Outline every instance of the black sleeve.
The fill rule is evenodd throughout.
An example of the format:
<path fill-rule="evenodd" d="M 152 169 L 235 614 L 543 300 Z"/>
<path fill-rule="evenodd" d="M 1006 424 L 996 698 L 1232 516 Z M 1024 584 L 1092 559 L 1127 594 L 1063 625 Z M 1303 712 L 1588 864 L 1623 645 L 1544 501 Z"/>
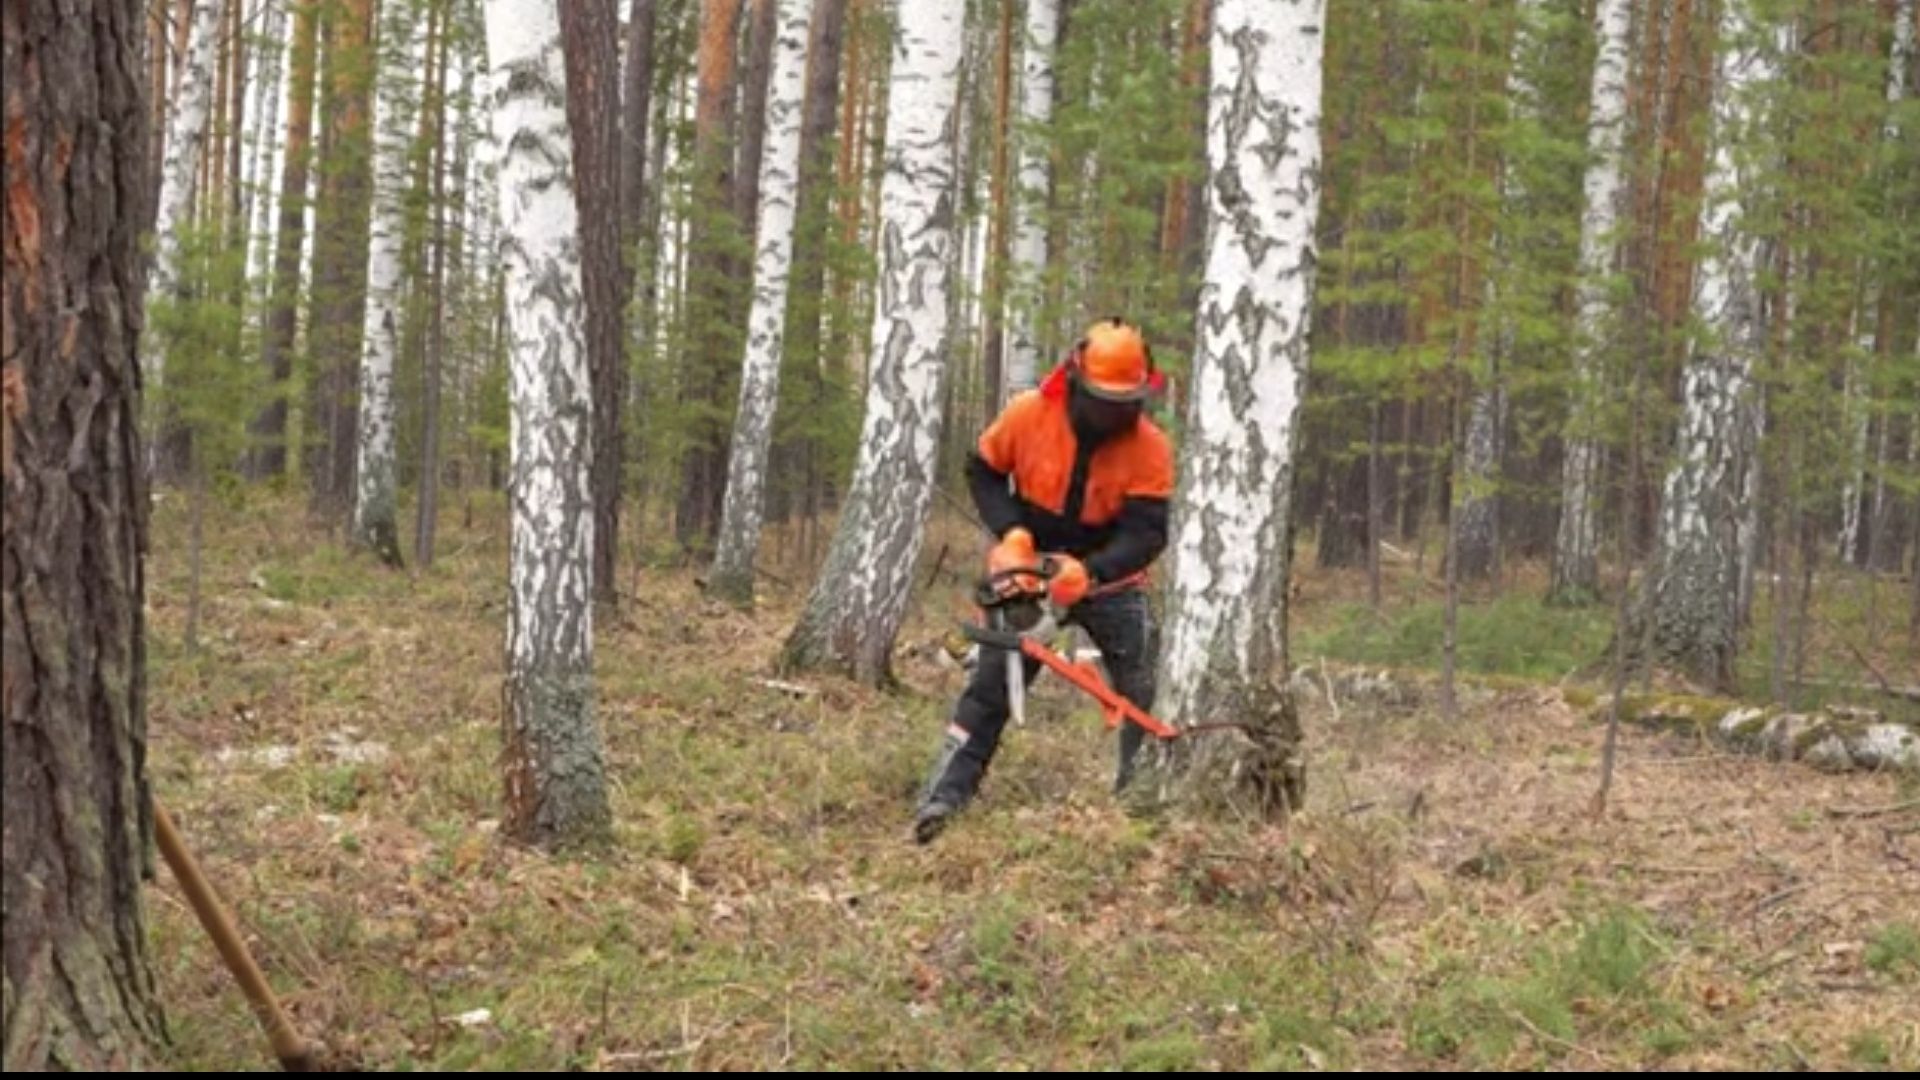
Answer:
<path fill-rule="evenodd" d="M 1107 582 L 1119 580 L 1145 569 L 1159 556 L 1167 545 L 1169 528 L 1169 501 L 1164 499 L 1128 498 L 1116 522 L 1115 533 L 1106 545 L 1086 559 L 1086 566 L 1097 581 Z"/>
<path fill-rule="evenodd" d="M 1018 501 L 1011 489 L 1008 474 L 997 471 L 976 452 L 969 455 L 967 473 L 971 495 L 983 521 L 998 539 L 1011 529 L 1025 523 Z"/>

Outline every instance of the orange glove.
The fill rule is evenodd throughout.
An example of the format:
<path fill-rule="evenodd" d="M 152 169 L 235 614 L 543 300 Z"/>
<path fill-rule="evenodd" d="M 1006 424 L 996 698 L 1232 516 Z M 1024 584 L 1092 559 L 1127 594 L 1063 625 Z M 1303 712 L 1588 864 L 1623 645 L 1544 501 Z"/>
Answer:
<path fill-rule="evenodd" d="M 1085 598 L 1091 587 L 1091 577 L 1084 563 L 1071 556 L 1062 554 L 1051 556 L 1057 567 L 1049 585 L 1049 595 L 1053 603 L 1062 608 L 1070 608 Z"/>
<path fill-rule="evenodd" d="M 1009 530 L 1001 541 L 989 552 L 988 567 L 990 575 L 998 575 L 1007 571 L 1036 568 L 1040 565 L 1032 534 L 1026 528 L 1016 527 Z M 1002 581 L 1001 588 L 1010 591 L 1032 591 L 1038 588 L 1038 577 L 1025 575 Z"/>

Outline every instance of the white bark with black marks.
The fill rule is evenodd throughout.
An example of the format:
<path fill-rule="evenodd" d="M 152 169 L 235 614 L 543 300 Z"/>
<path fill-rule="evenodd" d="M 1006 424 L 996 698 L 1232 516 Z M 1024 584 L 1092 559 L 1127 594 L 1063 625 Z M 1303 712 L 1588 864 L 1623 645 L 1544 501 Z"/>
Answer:
<path fill-rule="evenodd" d="M 415 114 L 417 71 L 421 69 L 412 4 L 388 1 L 381 9 L 373 122 L 375 133 L 373 191 L 360 380 L 352 534 L 354 543 L 378 555 L 387 565 L 398 566 L 402 562 L 397 533 L 397 476 L 394 440 L 393 374 L 402 331 L 402 260 Z"/>
<path fill-rule="evenodd" d="M 249 114 L 257 118 L 245 186 L 245 196 L 253 224 L 249 239 L 248 281 L 254 283 L 261 296 L 265 295 L 269 282 L 273 235 L 272 225 L 277 208 L 278 177 L 284 152 L 279 126 L 279 110 L 283 97 L 285 58 L 287 47 L 287 6 L 285 0 L 266 0 L 260 33 L 250 44 L 250 51 L 257 59 L 255 104 Z M 258 304 L 251 313 L 256 322 L 261 318 L 262 311 Z"/>
<path fill-rule="evenodd" d="M 1253 786 L 1263 809 L 1283 813 L 1298 805 L 1305 786 L 1298 719 L 1286 686 L 1290 511 L 1299 412 L 1307 371 L 1320 179 L 1321 64 L 1325 9 L 1321 1 L 1218 0 L 1213 21 L 1207 143 L 1210 168 L 1206 262 L 1171 556 L 1171 580 L 1158 708 L 1174 723 L 1239 722 L 1249 724 L 1258 753 L 1238 775 Z"/>
<path fill-rule="evenodd" d="M 1455 542 L 1462 579 L 1489 579 L 1498 568 L 1500 470 L 1506 420 L 1506 397 L 1501 381 L 1501 366 L 1512 356 L 1516 311 L 1511 296 L 1523 288 L 1518 276 L 1524 272 L 1517 246 L 1510 238 L 1496 237 L 1496 271 L 1487 277 L 1484 325 L 1478 338 L 1484 351 L 1473 377 L 1462 459 Z M 1539 32 L 1540 0 L 1517 0 L 1514 11 L 1515 26 L 1507 82 L 1507 100 L 1517 119 L 1537 121 L 1541 98 L 1533 81 L 1530 57 Z M 1525 202 L 1527 193 L 1520 181 L 1521 170 L 1510 164 L 1502 170 L 1502 204 L 1513 208 Z"/>
<path fill-rule="evenodd" d="M 181 287 L 182 231 L 190 227 L 198 171 L 211 114 L 220 30 L 227 0 L 200 0 L 193 9 L 187 56 L 168 116 L 164 160 L 155 229 L 155 264 L 149 292 L 157 298 L 177 298 Z M 149 342 L 146 369 L 147 388 L 150 393 L 163 383 L 166 361 L 165 343 L 156 334 Z M 160 441 L 156 432 L 153 445 Z"/>
<path fill-rule="evenodd" d="M 1844 402 L 1852 429 L 1853 441 L 1848 482 L 1842 494 L 1843 519 L 1839 557 L 1871 569 L 1881 556 L 1875 551 L 1885 519 L 1888 428 L 1892 414 L 1883 413 L 1879 422 L 1872 464 L 1868 463 L 1869 428 L 1874 410 L 1853 363 L 1847 368 Z M 1915 0 L 1903 0 L 1895 10 L 1885 98 L 1888 106 L 1882 139 L 1890 147 L 1899 139 L 1898 109 L 1904 97 L 1913 48 Z M 1872 357 L 1876 349 L 1891 357 L 1890 343 L 1862 335 L 1856 337 L 1862 357 Z M 1870 325 L 1888 326 L 1897 320 L 1880 321 L 1876 307 L 1865 312 Z M 1879 303 L 1886 303 L 1891 292 L 1883 282 Z M 1873 486 L 1871 496 L 1866 493 L 1870 474 Z"/>
<path fill-rule="evenodd" d="M 1047 145 L 1036 132 L 1050 123 L 1054 92 L 1054 56 L 1059 35 L 1059 0 L 1026 0 L 1022 57 L 1018 184 L 1013 210 L 1014 222 L 1010 252 L 1013 281 L 1018 291 L 1010 306 L 1004 400 L 1035 385 L 1039 366 L 1038 315 L 1040 284 L 1046 261 L 1045 214 L 1051 183 Z"/>
<path fill-rule="evenodd" d="M 1721 53 L 1713 99 L 1713 149 L 1699 225 L 1704 250 L 1695 279 L 1693 309 L 1705 335 L 1695 344 L 1683 377 L 1683 416 L 1663 497 L 1659 554 L 1652 581 L 1653 657 L 1718 687 L 1730 684 L 1736 641 L 1737 577 L 1741 512 L 1745 486 L 1739 470 L 1742 428 L 1756 390 L 1750 377 L 1753 360 L 1765 348 L 1760 286 L 1761 246 L 1743 223 L 1742 195 L 1760 190 L 1759 163 L 1740 147 L 1756 117 L 1751 91 L 1779 76 L 1772 48 L 1752 33 L 1747 0 L 1728 0 L 1721 15 Z"/>
<path fill-rule="evenodd" d="M 952 136 L 965 13 L 964 0 L 919 0 L 900 6 L 886 109 L 885 170 L 881 188 L 879 263 L 870 351 L 870 378 L 856 470 L 824 568 L 785 650 L 789 666 L 841 670 L 870 685 L 889 680 L 891 649 L 905 613 L 935 479 L 950 336 L 948 292 L 954 264 L 953 147 Z"/>
<path fill-rule="evenodd" d="M 710 590 L 738 602 L 752 602 L 755 563 L 763 518 L 768 454 L 778 397 L 783 338 L 796 218 L 800 141 L 811 12 L 811 0 L 779 0 L 767 108 L 767 131 L 760 168 L 759 245 L 754 274 L 754 289 L 717 554 L 709 583 Z"/>
<path fill-rule="evenodd" d="M 1594 21 L 1599 46 L 1591 88 L 1577 302 L 1578 322 L 1574 348 L 1574 381 L 1563 463 L 1561 509 L 1552 567 L 1550 599 L 1573 603 L 1598 595 L 1598 495 L 1602 454 L 1594 426 L 1602 392 L 1601 358 L 1607 348 L 1612 312 L 1610 279 L 1613 273 L 1626 195 L 1624 156 L 1628 63 L 1632 15 L 1631 0 L 1600 0 Z"/>
<path fill-rule="evenodd" d="M 592 417 L 577 216 L 571 189 L 571 151 L 564 106 L 564 69 L 554 0 L 487 0 L 487 33 L 494 86 L 494 134 L 500 150 L 501 261 L 505 270 L 510 367 L 510 584 L 505 725 L 506 831 L 521 840 L 546 846 L 600 838 L 609 826 L 603 750 L 593 707 L 591 558 L 594 541 L 590 482 Z"/>

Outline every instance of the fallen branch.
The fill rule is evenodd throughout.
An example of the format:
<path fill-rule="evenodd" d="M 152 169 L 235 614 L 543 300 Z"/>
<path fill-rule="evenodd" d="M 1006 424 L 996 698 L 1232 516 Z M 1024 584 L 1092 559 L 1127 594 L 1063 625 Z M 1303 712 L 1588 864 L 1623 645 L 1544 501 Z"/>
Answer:
<path fill-rule="evenodd" d="M 819 693 L 817 689 L 798 684 L 763 678 L 757 678 L 752 680 L 758 685 L 784 693 L 803 698 L 809 698 L 815 696 Z"/>
<path fill-rule="evenodd" d="M 1913 799 L 1883 807 L 1861 808 L 1851 808 L 1831 807 L 1826 810 L 1829 815 L 1836 818 L 1872 818 L 1892 815 L 1920 808 L 1920 799 Z"/>

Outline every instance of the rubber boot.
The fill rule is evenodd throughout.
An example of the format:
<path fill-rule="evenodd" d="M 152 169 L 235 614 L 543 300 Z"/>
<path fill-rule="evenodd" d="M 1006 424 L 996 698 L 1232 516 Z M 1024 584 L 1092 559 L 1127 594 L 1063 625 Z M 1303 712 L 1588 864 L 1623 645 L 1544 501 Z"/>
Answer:
<path fill-rule="evenodd" d="M 923 845 L 931 842 L 972 798 L 982 771 L 979 763 L 963 752 L 969 740 L 967 733 L 956 725 L 950 727 L 932 768 L 916 817 L 914 832 L 916 842 Z"/>

